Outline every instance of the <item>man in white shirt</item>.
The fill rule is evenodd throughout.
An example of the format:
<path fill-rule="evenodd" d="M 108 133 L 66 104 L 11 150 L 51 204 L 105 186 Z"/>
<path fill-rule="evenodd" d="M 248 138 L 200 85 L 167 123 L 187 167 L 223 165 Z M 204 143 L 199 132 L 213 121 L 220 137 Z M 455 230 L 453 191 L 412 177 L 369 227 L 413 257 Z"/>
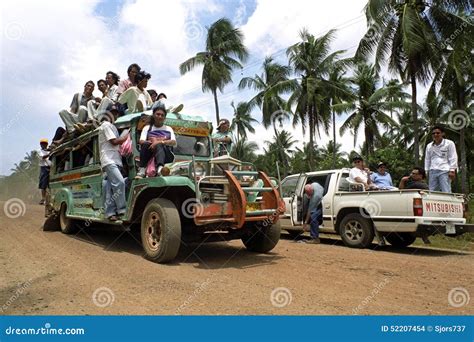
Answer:
<path fill-rule="evenodd" d="M 163 105 L 159 100 L 152 106 L 152 116 L 149 125 L 144 126 L 139 141 L 140 147 L 140 160 L 139 171 L 136 177 L 137 179 L 145 177 L 145 169 L 150 159 L 154 157 L 158 175 L 166 176 L 171 171 L 166 167 L 164 165 L 173 161 L 175 159 L 171 148 L 177 146 L 175 135 L 173 130 L 171 127 L 164 125 L 167 112 Z"/>
<path fill-rule="evenodd" d="M 355 156 L 352 160 L 353 164 L 353 168 L 351 169 L 349 174 L 349 178 L 352 182 L 359 183 L 363 185 L 365 190 L 373 189 L 374 191 L 378 187 L 373 184 L 369 174 L 369 170 L 364 168 L 364 163 L 363 158 L 359 156 Z"/>
<path fill-rule="evenodd" d="M 451 192 L 451 181 L 455 178 L 457 167 L 457 154 L 455 145 L 453 141 L 444 138 L 444 129 L 439 126 L 435 126 L 432 130 L 433 141 L 427 145 L 425 153 L 425 169 L 428 173 L 429 183 L 429 190 L 434 191 Z"/>
<path fill-rule="evenodd" d="M 40 171 L 39 182 L 39 186 L 38 186 L 41 191 L 42 198 L 39 204 L 44 206 L 46 198 L 47 190 L 49 187 L 49 178 L 51 162 L 48 158 L 49 156 L 49 151 L 47 150 L 48 144 L 48 140 L 44 138 L 40 140 L 40 149 L 38 152 Z"/>
<path fill-rule="evenodd" d="M 144 71 L 139 71 L 135 78 L 137 84 L 136 86 L 132 86 L 123 92 L 118 99 L 119 103 L 128 105 L 125 114 L 135 113 L 138 112 L 142 112 L 146 109 L 153 104 L 150 94 L 144 89 L 148 86 L 148 81 L 151 77 L 150 74 Z"/>
<path fill-rule="evenodd" d="M 105 217 L 111 221 L 117 221 L 120 217 L 126 213 L 125 182 L 120 170 L 122 166 L 122 159 L 119 150 L 119 146 L 126 141 L 128 134 L 119 137 L 118 131 L 113 123 L 119 113 L 115 110 L 111 110 L 112 115 L 102 115 L 103 122 L 99 128 L 99 136 L 98 136 L 101 166 L 107 177 L 104 189 L 105 195 Z"/>

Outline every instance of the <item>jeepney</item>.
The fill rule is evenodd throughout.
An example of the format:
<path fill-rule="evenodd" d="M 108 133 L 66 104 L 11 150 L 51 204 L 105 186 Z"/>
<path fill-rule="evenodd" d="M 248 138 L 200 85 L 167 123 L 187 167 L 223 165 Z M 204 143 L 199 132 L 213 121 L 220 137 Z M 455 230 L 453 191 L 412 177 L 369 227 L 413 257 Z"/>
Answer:
<path fill-rule="evenodd" d="M 226 155 L 213 159 L 212 124 L 199 117 L 173 113 L 168 113 L 165 124 L 174 128 L 178 146 L 174 148 L 175 160 L 167 165 L 171 171 L 170 176 L 149 177 L 141 179 L 135 179 L 139 157 L 139 136 L 151 111 L 120 116 L 115 123 L 119 131 L 129 130 L 132 143 L 132 153 L 123 158 L 126 181 L 126 191 L 127 211 L 122 220 L 113 222 L 104 217 L 104 176 L 99 163 L 98 128 L 61 145 L 52 152 L 52 162 L 50 180 L 50 195 L 47 200 L 45 229 L 59 229 L 66 234 L 73 234 L 93 223 L 120 225 L 134 229 L 140 229 L 143 248 L 147 259 L 162 263 L 169 262 L 175 258 L 182 242 L 209 242 L 223 240 L 241 239 L 248 250 L 264 253 L 273 249 L 279 241 L 280 232 L 279 217 L 285 210 L 285 205 L 276 188 L 265 173 L 256 171 L 253 165 L 235 159 Z"/>

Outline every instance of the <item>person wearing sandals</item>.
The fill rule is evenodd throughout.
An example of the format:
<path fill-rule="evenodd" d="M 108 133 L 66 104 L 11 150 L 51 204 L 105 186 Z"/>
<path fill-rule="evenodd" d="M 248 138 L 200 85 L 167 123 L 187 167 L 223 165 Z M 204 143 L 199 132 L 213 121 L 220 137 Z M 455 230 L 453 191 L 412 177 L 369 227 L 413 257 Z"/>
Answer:
<path fill-rule="evenodd" d="M 120 170 L 122 166 L 122 158 L 119 152 L 119 147 L 127 140 L 128 134 L 119 137 L 118 131 L 114 124 L 115 120 L 119 114 L 113 104 L 107 108 L 108 112 L 99 118 L 102 122 L 99 128 L 99 134 L 98 138 L 99 142 L 100 159 L 101 167 L 107 177 L 105 185 L 105 201 L 104 205 L 105 213 L 105 217 L 111 221 L 116 221 L 126 212 L 125 181 Z"/>
<path fill-rule="evenodd" d="M 39 204 L 44 206 L 46 198 L 47 190 L 49 187 L 49 177 L 51 162 L 48 158 L 49 156 L 49 151 L 47 150 L 48 144 L 48 139 L 40 139 L 40 145 L 41 149 L 38 152 L 40 171 L 39 184 L 39 188 L 41 191 L 42 198 Z"/>
<path fill-rule="evenodd" d="M 166 167 L 164 165 L 173 161 L 175 159 L 171 148 L 177 146 L 175 135 L 173 130 L 171 127 L 164 125 L 167 113 L 163 103 L 158 101 L 152 106 L 152 116 L 149 125 L 144 126 L 139 140 L 140 146 L 140 158 L 139 171 L 135 178 L 139 179 L 145 177 L 145 170 L 151 158 L 155 157 L 155 161 L 157 168 L 157 174 L 164 176 L 169 175 L 170 170 Z"/>

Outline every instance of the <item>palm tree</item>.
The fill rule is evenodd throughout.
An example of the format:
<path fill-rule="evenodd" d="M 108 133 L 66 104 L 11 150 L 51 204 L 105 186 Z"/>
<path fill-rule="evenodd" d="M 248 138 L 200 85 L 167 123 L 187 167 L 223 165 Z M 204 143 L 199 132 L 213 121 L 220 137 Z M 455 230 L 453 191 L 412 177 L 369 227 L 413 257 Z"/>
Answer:
<path fill-rule="evenodd" d="M 384 101 L 391 89 L 385 87 L 378 89 L 376 88 L 379 80 L 379 77 L 375 71 L 375 67 L 364 64 L 359 64 L 351 81 L 355 87 L 354 90 L 354 96 L 358 99 L 355 101 L 332 105 L 336 112 L 342 113 L 351 111 L 352 112 L 340 128 L 340 134 L 343 135 L 347 129 L 352 129 L 354 136 L 354 147 L 356 142 L 358 131 L 363 124 L 364 128 L 365 142 L 366 146 L 365 155 L 367 159 L 373 154 L 374 150 L 375 139 L 379 139 L 381 136 L 378 126 L 380 124 L 387 126 L 395 126 L 398 124 L 384 112 L 390 108 L 403 108 L 408 105 L 402 101 Z"/>
<path fill-rule="evenodd" d="M 301 75 L 301 78 L 294 79 L 290 82 L 282 82 L 286 89 L 291 89 L 293 92 L 288 101 L 290 107 L 295 105 L 293 124 L 295 125 L 301 122 L 304 136 L 306 129 L 306 124 L 309 128 L 309 142 L 312 147 L 314 144 L 315 133 L 320 131 L 321 126 L 327 133 L 329 129 L 331 118 L 330 102 L 327 95 L 328 90 L 334 87 L 333 83 L 328 79 L 331 68 L 337 62 L 339 57 L 345 51 L 341 50 L 330 53 L 330 45 L 335 35 L 335 31 L 331 30 L 321 37 L 317 38 L 309 33 L 305 28 L 300 33 L 301 42 L 295 44 L 287 49 L 288 58 L 296 73 Z M 310 151 L 310 162 L 312 165 L 313 157 L 313 151 Z M 345 63 L 350 63 L 340 61 L 342 66 Z"/>
<path fill-rule="evenodd" d="M 400 83 L 397 79 L 390 79 L 384 86 L 389 90 L 385 99 L 386 100 L 392 102 L 394 102 L 402 100 L 407 100 L 411 97 L 410 96 L 409 94 L 403 91 L 404 84 Z M 396 108 L 389 108 L 390 116 L 393 120 L 393 114 L 394 112 L 398 114 L 395 109 Z"/>
<path fill-rule="evenodd" d="M 368 0 L 366 7 L 366 15 L 369 26 L 367 32 L 360 42 L 356 56 L 367 58 L 369 54 L 375 51 L 375 65 L 378 71 L 383 62 L 388 59 L 388 66 L 390 71 L 398 73 L 403 79 L 411 84 L 412 94 L 412 104 L 411 108 L 414 127 L 414 157 L 415 163 L 419 162 L 419 135 L 417 103 L 417 81 L 426 84 L 430 80 L 433 69 L 437 69 L 440 62 L 440 51 L 441 41 L 451 36 L 460 27 L 467 22 L 456 13 L 459 11 L 468 11 L 470 7 L 469 0 L 450 0 L 446 1 L 434 0 L 403 0 L 399 1 L 387 0 Z"/>
<path fill-rule="evenodd" d="M 255 133 L 255 129 L 252 126 L 253 123 L 257 123 L 259 122 L 250 115 L 251 109 L 248 103 L 244 102 L 239 102 L 236 108 L 234 105 L 234 102 L 232 102 L 231 105 L 234 110 L 234 117 L 231 124 L 231 130 L 236 130 L 238 140 L 247 139 L 247 131 L 252 132 L 250 133 Z"/>
<path fill-rule="evenodd" d="M 322 170 L 326 170 L 331 168 L 335 169 L 344 167 L 346 165 L 347 153 L 342 151 L 341 150 L 342 145 L 339 143 L 334 144 L 333 141 L 329 141 L 326 145 L 317 149 L 317 159 L 318 169 Z M 334 155 L 335 157 L 335 163 L 334 160 Z"/>
<path fill-rule="evenodd" d="M 248 102 L 251 109 L 257 106 L 262 110 L 262 125 L 266 128 L 273 124 L 275 130 L 276 120 L 288 119 L 285 116 L 286 101 L 280 96 L 284 89 L 282 89 L 282 82 L 288 81 L 291 72 L 291 68 L 273 61 L 272 57 L 266 57 L 262 66 L 263 71 L 261 75 L 256 75 L 253 77 L 244 77 L 239 84 L 239 89 L 251 88 L 258 93 L 251 99 Z"/>
<path fill-rule="evenodd" d="M 265 153 L 276 155 L 276 159 L 282 167 L 284 177 L 289 173 L 289 168 L 291 156 L 293 153 L 292 146 L 298 141 L 293 139 L 292 134 L 284 130 L 280 131 L 282 132 L 277 132 L 272 141 L 264 141 L 267 145 L 268 149 Z"/>
<path fill-rule="evenodd" d="M 250 142 L 243 140 L 238 140 L 236 144 L 234 146 L 231 153 L 231 156 L 239 160 L 250 162 L 252 162 L 257 158 L 256 153 L 257 150 L 258 152 L 258 145 L 254 142 Z"/>
<path fill-rule="evenodd" d="M 208 28 L 205 51 L 199 52 L 194 56 L 182 63 L 179 67 L 181 76 L 192 70 L 199 65 L 203 65 L 202 80 L 202 91 L 209 91 L 213 94 L 216 113 L 216 120 L 218 124 L 220 119 L 217 95 L 217 90 L 222 91 L 227 84 L 232 82 L 232 70 L 238 68 L 242 68 L 242 63 L 246 61 L 248 54 L 247 50 L 243 43 L 243 35 L 238 28 L 234 28 L 231 22 L 225 18 L 221 18 L 214 23 Z"/>

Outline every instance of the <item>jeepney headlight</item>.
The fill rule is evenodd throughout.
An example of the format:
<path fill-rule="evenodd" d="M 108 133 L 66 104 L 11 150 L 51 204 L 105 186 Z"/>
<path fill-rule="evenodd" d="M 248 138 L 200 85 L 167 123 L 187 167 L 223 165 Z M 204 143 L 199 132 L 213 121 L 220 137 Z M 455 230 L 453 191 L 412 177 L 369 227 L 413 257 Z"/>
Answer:
<path fill-rule="evenodd" d="M 194 169 L 194 173 L 193 171 L 194 177 L 201 177 L 205 176 L 206 172 L 206 171 L 203 165 L 201 164 L 197 164 Z"/>

